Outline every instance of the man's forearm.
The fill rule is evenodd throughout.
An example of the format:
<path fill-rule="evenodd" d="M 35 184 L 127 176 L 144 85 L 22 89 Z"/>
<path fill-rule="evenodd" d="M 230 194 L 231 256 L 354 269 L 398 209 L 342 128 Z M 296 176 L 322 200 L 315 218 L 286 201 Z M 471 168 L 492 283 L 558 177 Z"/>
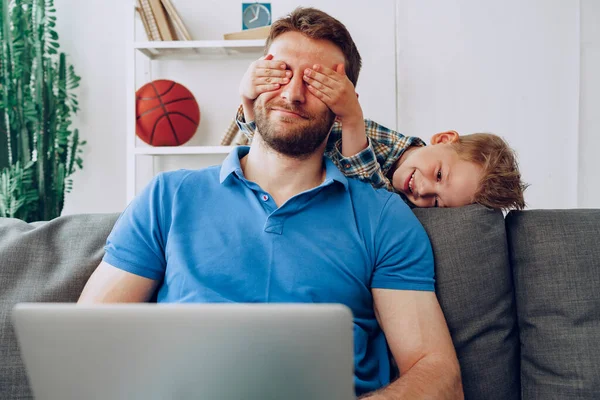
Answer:
<path fill-rule="evenodd" d="M 387 386 L 377 391 L 361 397 L 360 399 L 379 400 L 393 400 L 400 399 L 404 400 L 415 399 L 435 399 L 452 400 L 464 398 L 460 373 L 460 369 L 457 363 L 444 357 L 444 358 L 431 355 L 423 358 L 414 364 L 412 368 L 398 379 Z"/>

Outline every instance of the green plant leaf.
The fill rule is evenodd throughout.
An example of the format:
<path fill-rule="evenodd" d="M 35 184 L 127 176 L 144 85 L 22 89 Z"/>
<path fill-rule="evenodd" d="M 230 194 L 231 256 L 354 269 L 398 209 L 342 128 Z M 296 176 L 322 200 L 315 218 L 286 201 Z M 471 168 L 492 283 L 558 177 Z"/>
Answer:
<path fill-rule="evenodd" d="M 78 110 L 77 96 L 73 92 L 79 85 L 80 79 L 75 73 L 73 66 L 66 63 L 66 55 L 57 51 L 60 47 L 59 36 L 55 29 L 57 18 L 53 0 L 4 0 L 0 8 L 0 214 L 28 220 L 50 219 L 60 215 L 64 201 L 64 193 L 72 189 L 72 181 L 68 178 L 76 169 L 82 167 L 81 148 L 85 142 L 79 140 L 79 130 L 71 128 L 73 116 Z"/>

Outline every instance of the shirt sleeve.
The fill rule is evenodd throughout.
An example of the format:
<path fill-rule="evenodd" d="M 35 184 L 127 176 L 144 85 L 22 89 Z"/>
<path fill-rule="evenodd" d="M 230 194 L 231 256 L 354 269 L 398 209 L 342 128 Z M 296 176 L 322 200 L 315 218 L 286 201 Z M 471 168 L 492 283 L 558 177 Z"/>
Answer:
<path fill-rule="evenodd" d="M 164 277 L 166 265 L 165 255 L 166 235 L 164 224 L 164 203 L 165 199 L 163 175 L 159 174 L 128 206 L 120 216 L 107 239 L 103 261 L 115 267 L 149 279 L 159 280 Z"/>
<path fill-rule="evenodd" d="M 345 176 L 352 178 L 357 178 L 370 184 L 376 188 L 384 188 L 393 192 L 393 188 L 390 181 L 383 172 L 381 166 L 378 162 L 373 147 L 371 138 L 367 137 L 368 146 L 360 152 L 352 156 L 346 157 L 341 153 L 341 138 L 336 142 L 334 147 L 330 153 L 332 160 Z"/>
<path fill-rule="evenodd" d="M 429 239 L 422 225 L 406 204 L 397 196 L 392 194 L 383 208 L 374 240 L 376 262 L 371 281 L 371 288 L 406 290 L 434 291 L 434 266 L 433 255 Z"/>
<path fill-rule="evenodd" d="M 398 132 L 385 127 L 371 120 L 366 119 L 365 124 L 368 145 L 364 150 L 350 157 L 346 157 L 341 153 L 342 143 L 341 125 L 336 136 L 336 140 L 330 152 L 330 157 L 338 167 L 346 176 L 358 179 L 369 183 L 376 188 L 384 188 L 390 191 L 395 191 L 387 174 L 408 147 L 414 146 L 424 146 L 425 144 L 419 137 L 406 136 Z"/>
<path fill-rule="evenodd" d="M 243 111 L 243 107 L 240 105 L 236 114 L 236 123 L 241 132 L 248 138 L 251 143 L 256 129 L 256 125 L 254 121 L 246 122 Z"/>

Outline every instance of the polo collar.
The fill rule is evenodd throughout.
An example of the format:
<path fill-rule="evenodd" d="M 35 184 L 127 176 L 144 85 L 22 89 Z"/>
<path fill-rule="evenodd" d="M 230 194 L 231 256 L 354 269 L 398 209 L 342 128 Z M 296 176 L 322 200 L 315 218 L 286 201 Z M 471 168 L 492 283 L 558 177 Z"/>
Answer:
<path fill-rule="evenodd" d="M 240 159 L 249 154 L 250 146 L 238 146 L 230 152 L 221 165 L 220 174 L 220 183 L 223 184 L 228 177 L 235 173 L 240 177 L 243 177 L 243 173 L 241 168 Z M 348 180 L 335 165 L 330 159 L 324 156 L 324 161 L 326 172 L 326 176 L 324 181 L 321 186 L 325 186 L 335 181 L 342 183 L 347 191 L 348 187 Z"/>

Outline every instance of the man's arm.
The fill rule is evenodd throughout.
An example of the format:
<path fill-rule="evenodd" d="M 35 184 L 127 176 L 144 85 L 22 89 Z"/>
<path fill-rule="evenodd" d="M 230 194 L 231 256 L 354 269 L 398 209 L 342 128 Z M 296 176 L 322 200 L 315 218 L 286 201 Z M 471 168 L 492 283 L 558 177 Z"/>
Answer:
<path fill-rule="evenodd" d="M 103 261 L 99 265 L 86 284 L 78 301 L 79 304 L 108 303 L 145 302 L 149 300 L 156 289 L 159 281 L 150 279 L 124 271 L 109 264 Z"/>
<path fill-rule="evenodd" d="M 372 289 L 376 314 L 400 371 L 400 378 L 383 389 L 367 395 L 361 398 L 375 400 L 400 399 L 460 399 L 464 398 L 459 365 L 445 320 L 434 292 L 424 291 Z"/>

